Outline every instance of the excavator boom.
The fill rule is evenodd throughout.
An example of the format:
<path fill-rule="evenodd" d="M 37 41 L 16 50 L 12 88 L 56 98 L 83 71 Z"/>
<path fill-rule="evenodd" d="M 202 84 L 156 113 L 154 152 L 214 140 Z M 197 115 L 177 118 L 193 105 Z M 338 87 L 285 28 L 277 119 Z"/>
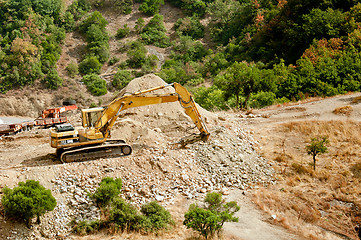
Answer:
<path fill-rule="evenodd" d="M 57 149 L 57 153 L 63 162 L 79 161 L 102 157 L 108 157 L 124 155 L 129 155 L 131 152 L 131 147 L 121 140 L 115 142 L 107 140 L 110 135 L 110 131 L 119 115 L 123 111 L 130 108 L 178 101 L 185 110 L 185 112 L 192 120 L 200 132 L 200 134 L 191 136 L 180 141 L 181 146 L 201 140 L 206 141 L 210 135 L 208 130 L 191 95 L 186 88 L 177 83 L 173 83 L 142 91 L 137 92 L 123 96 L 114 100 L 104 108 L 82 109 L 82 117 L 84 130 L 76 130 L 70 127 L 66 127 L 64 131 L 58 128 L 56 132 L 51 132 L 51 146 Z M 175 89 L 175 93 L 160 95 L 154 95 L 149 93 L 172 85 Z"/>

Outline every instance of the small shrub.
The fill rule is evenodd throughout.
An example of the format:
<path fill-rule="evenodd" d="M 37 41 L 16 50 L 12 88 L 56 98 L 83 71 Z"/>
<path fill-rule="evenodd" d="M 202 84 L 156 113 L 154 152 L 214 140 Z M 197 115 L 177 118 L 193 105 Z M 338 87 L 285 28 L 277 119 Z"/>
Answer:
<path fill-rule="evenodd" d="M 130 31 L 130 29 L 126 23 L 123 27 L 124 28 L 119 28 L 117 31 L 116 35 L 115 35 L 117 39 L 120 39 L 125 37 L 129 35 Z"/>
<path fill-rule="evenodd" d="M 107 93 L 106 82 L 105 80 L 101 79 L 98 75 L 94 74 L 87 74 L 89 75 L 85 75 L 82 80 L 87 87 L 87 88 L 92 94 L 96 96 L 100 96 L 105 94 Z"/>
<path fill-rule="evenodd" d="M 81 235 L 85 235 L 94 233 L 100 230 L 102 226 L 102 222 L 100 220 L 90 221 L 84 220 L 84 221 L 77 222 L 79 223 L 73 221 L 71 224 L 73 225 L 73 227 L 72 229 L 74 233 Z"/>
<path fill-rule="evenodd" d="M 120 59 L 117 57 L 112 57 L 108 62 L 109 65 L 113 65 L 117 63 L 117 61 L 118 63 Z"/>
<path fill-rule="evenodd" d="M 89 56 L 94 56 L 98 59 L 99 63 L 105 63 L 109 58 L 110 54 L 108 42 L 107 42 L 97 45 L 93 45 L 93 47 L 90 43 L 88 46 L 88 52 Z"/>
<path fill-rule="evenodd" d="M 90 15 L 80 24 L 79 29 L 82 33 L 86 33 L 92 24 L 98 25 L 101 30 L 105 29 L 105 28 L 108 23 L 107 21 L 102 15 L 99 11 L 95 11 Z"/>
<path fill-rule="evenodd" d="M 275 102 L 276 98 L 276 97 L 275 93 L 271 92 L 264 92 L 262 91 L 252 95 L 249 101 L 249 106 L 252 108 L 260 108 L 271 105 Z"/>
<path fill-rule="evenodd" d="M 159 13 L 160 7 L 160 6 L 164 4 L 164 0 L 144 0 L 140 6 L 138 10 L 144 13 L 149 16 L 152 16 L 158 13 Z"/>
<path fill-rule="evenodd" d="M 54 90 L 57 89 L 62 86 L 63 80 L 60 76 L 59 78 L 58 71 L 57 73 L 56 69 L 51 69 L 43 81 L 45 83 L 46 87 Z"/>
<path fill-rule="evenodd" d="M 115 198 L 112 203 L 110 211 L 110 215 L 109 220 L 114 223 L 123 231 L 126 230 L 137 230 L 137 225 L 140 218 L 137 209 L 123 199 L 121 198 Z"/>
<path fill-rule="evenodd" d="M 37 222 L 40 223 L 40 216 L 48 211 L 52 211 L 56 205 L 56 201 L 49 190 L 40 185 L 38 181 L 30 180 L 25 181 L 27 182 L 19 182 L 18 187 L 14 187 L 12 190 L 6 187 L 2 190 L 4 194 L 2 198 L 2 204 L 4 208 L 6 214 L 12 217 L 25 220 L 25 221 L 29 227 L 31 219 L 36 216 L 37 218 Z"/>
<path fill-rule="evenodd" d="M 102 180 L 99 184 L 99 186 L 94 194 L 91 195 L 92 198 L 95 199 L 96 203 L 100 206 L 105 206 L 109 204 L 112 200 L 120 194 L 120 191 L 122 187 L 122 180 L 119 178 L 114 179 L 109 177 L 107 177 L 102 179 Z"/>
<path fill-rule="evenodd" d="M 135 41 L 130 44 L 130 48 L 127 53 L 128 58 L 127 63 L 130 67 L 137 68 L 139 68 L 144 64 L 146 57 L 147 50 L 146 49 L 142 43 L 138 41 Z"/>
<path fill-rule="evenodd" d="M 348 106 L 339 107 L 333 110 L 333 113 L 339 115 L 344 115 L 349 116 L 352 112 L 353 110 L 351 106 L 350 105 L 346 105 Z"/>
<path fill-rule="evenodd" d="M 174 26 L 175 29 L 178 34 L 192 37 L 194 39 L 198 39 L 204 37 L 204 27 L 200 22 L 198 18 L 194 17 L 188 17 L 184 18 L 181 18 L 177 20 Z"/>
<path fill-rule="evenodd" d="M 226 203 L 222 200 L 222 194 L 213 192 L 207 194 L 204 203 L 204 208 L 200 207 L 196 204 L 192 204 L 189 208 L 189 211 L 184 214 L 185 219 L 183 223 L 187 228 L 191 228 L 199 233 L 207 239 L 209 235 L 211 238 L 222 229 L 225 222 L 237 222 L 239 219 L 233 216 L 240 208 L 235 201 L 230 202 Z"/>
<path fill-rule="evenodd" d="M 300 174 L 304 174 L 308 173 L 308 171 L 302 164 L 296 163 L 292 163 L 292 165 L 291 165 L 293 169 L 294 169 L 296 173 Z"/>
<path fill-rule="evenodd" d="M 101 69 L 102 65 L 99 61 L 97 57 L 93 56 L 87 56 L 79 65 L 79 72 L 84 75 L 87 74 L 95 73 L 99 74 Z"/>
<path fill-rule="evenodd" d="M 160 230 L 161 229 L 166 229 L 170 224 L 174 224 L 170 213 L 165 208 L 160 205 L 155 201 L 152 201 L 151 203 L 145 204 L 141 207 L 141 213 L 146 217 L 142 219 L 139 224 L 140 224 L 141 229 L 146 232 L 155 232 Z"/>
<path fill-rule="evenodd" d="M 169 38 L 166 34 L 166 29 L 163 22 L 163 16 L 158 14 L 155 14 L 154 16 L 149 22 L 143 29 L 141 36 L 142 40 L 147 44 L 152 44 L 158 47 L 162 47 L 162 48 L 170 46 L 170 42 Z"/>
<path fill-rule="evenodd" d="M 71 64 L 70 62 L 66 68 L 67 72 L 70 77 L 74 77 L 79 73 L 78 66 L 75 62 L 72 61 Z"/>
<path fill-rule="evenodd" d="M 133 77 L 130 71 L 126 70 L 119 70 L 114 76 L 112 82 L 113 87 L 118 88 L 116 89 L 121 89 L 125 87 L 132 79 Z"/>
<path fill-rule="evenodd" d="M 151 55 L 147 57 L 146 57 L 145 61 L 142 67 L 142 71 L 145 73 L 149 73 L 153 71 L 155 69 L 156 69 L 158 61 L 159 61 L 158 57 L 155 55 Z"/>
<path fill-rule="evenodd" d="M 141 33 L 145 25 L 145 20 L 142 18 L 138 18 L 135 24 L 135 30 L 137 33 Z"/>

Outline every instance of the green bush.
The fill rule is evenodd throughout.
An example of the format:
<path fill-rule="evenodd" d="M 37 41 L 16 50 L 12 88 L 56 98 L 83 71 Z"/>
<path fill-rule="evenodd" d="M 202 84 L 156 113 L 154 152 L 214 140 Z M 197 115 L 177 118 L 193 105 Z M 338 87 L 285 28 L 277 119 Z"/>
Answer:
<path fill-rule="evenodd" d="M 82 80 L 87 87 L 87 88 L 92 94 L 96 96 L 100 96 L 105 94 L 107 93 L 106 82 L 105 80 L 101 79 L 98 75 L 94 74 L 87 74 L 89 75 L 85 75 Z"/>
<path fill-rule="evenodd" d="M 40 223 L 40 216 L 48 211 L 52 211 L 56 205 L 56 200 L 52 195 L 50 190 L 46 189 L 36 181 L 32 180 L 28 180 L 25 182 L 19 182 L 18 187 L 14 187 L 12 190 L 6 187 L 2 190 L 4 194 L 2 198 L 2 204 L 4 208 L 6 214 L 12 217 L 15 217 L 19 219 L 23 219 L 29 225 L 32 218 L 36 216 L 37 218 L 37 222 Z"/>
<path fill-rule="evenodd" d="M 99 74 L 101 69 L 102 65 L 99 61 L 97 57 L 93 56 L 87 56 L 79 65 L 79 72 L 84 75 L 87 74 L 95 73 Z"/>
<path fill-rule="evenodd" d="M 174 47 L 175 52 L 171 55 L 172 58 L 176 60 L 181 60 L 185 63 L 191 61 L 198 62 L 196 61 L 201 61 L 209 52 L 203 45 L 199 40 L 195 41 L 189 36 L 180 36 L 180 40 L 179 41 Z"/>
<path fill-rule="evenodd" d="M 239 219 L 233 216 L 240 208 L 235 201 L 230 202 L 226 203 L 222 200 L 222 195 L 219 193 L 212 192 L 214 193 L 208 193 L 204 201 L 204 207 L 202 208 L 195 204 L 190 205 L 189 210 L 184 215 L 185 219 L 183 223 L 187 228 L 191 228 L 199 233 L 207 239 L 209 236 L 212 237 L 222 229 L 225 222 L 237 222 Z"/>
<path fill-rule="evenodd" d="M 170 42 L 169 38 L 166 34 L 166 29 L 163 22 L 163 16 L 158 14 L 155 14 L 154 16 L 149 22 L 143 29 L 141 35 L 142 40 L 147 44 L 152 44 L 158 47 L 166 47 L 170 46 Z"/>
<path fill-rule="evenodd" d="M 88 47 L 89 48 L 88 52 L 88 56 L 94 56 L 98 59 L 100 63 L 104 63 L 109 59 L 110 53 L 108 42 L 104 43 L 102 43 L 98 45 L 93 45 L 89 44 Z"/>
<path fill-rule="evenodd" d="M 112 85 L 117 89 L 121 89 L 125 87 L 133 78 L 133 77 L 130 71 L 126 70 L 120 70 L 113 76 Z"/>
<path fill-rule="evenodd" d="M 135 42 L 130 43 L 130 48 L 127 53 L 128 58 L 127 62 L 129 66 L 135 68 L 139 68 L 144 64 L 146 57 L 147 50 L 146 49 L 142 43 L 138 41 L 133 41 Z"/>
<path fill-rule="evenodd" d="M 117 31 L 116 35 L 115 35 L 117 39 L 120 39 L 125 37 L 129 35 L 130 31 L 130 29 L 126 23 L 123 27 L 124 28 L 119 28 Z"/>
<path fill-rule="evenodd" d="M 157 56 L 152 54 L 153 55 L 151 55 L 147 57 L 146 58 L 144 63 L 142 67 L 142 72 L 146 74 L 149 73 L 150 73 L 156 69 L 157 65 L 157 64 L 159 60 Z"/>
<path fill-rule="evenodd" d="M 73 60 L 72 62 L 68 64 L 66 68 L 67 72 L 70 77 L 74 77 L 79 73 L 78 66 Z"/>
<path fill-rule="evenodd" d="M 179 33 L 181 35 L 189 36 L 193 38 L 194 39 L 198 39 L 204 37 L 204 26 L 202 25 L 197 17 L 184 17 L 186 18 L 182 18 L 178 19 L 174 25 L 174 27 L 177 33 Z"/>
<path fill-rule="evenodd" d="M 47 75 L 44 79 L 43 82 L 45 83 L 46 87 L 54 90 L 62 86 L 63 80 L 62 78 L 58 76 L 58 71 L 57 73 L 56 69 L 51 69 Z"/>
<path fill-rule="evenodd" d="M 95 45 L 99 45 L 105 42 L 108 42 L 109 38 L 107 32 L 98 25 L 94 24 L 91 24 L 86 32 L 86 42 L 87 40 L 88 44 Z"/>
<path fill-rule="evenodd" d="M 145 204 L 141 207 L 141 213 L 143 214 L 144 218 L 142 218 L 139 224 L 141 229 L 146 232 L 156 232 L 160 230 L 161 229 L 165 229 L 174 223 L 172 219 L 171 214 L 165 208 L 160 205 L 155 201 L 152 201 L 151 203 Z"/>
<path fill-rule="evenodd" d="M 85 221 L 76 222 L 74 221 L 70 223 L 73 225 L 73 229 L 72 227 L 73 232 L 80 235 L 84 235 L 94 233 L 98 231 L 102 228 L 103 223 L 99 220 L 91 221 L 83 220 Z"/>
<path fill-rule="evenodd" d="M 98 25 L 101 30 L 104 30 L 107 24 L 108 24 L 107 20 L 103 17 L 101 13 L 97 11 L 95 11 L 91 14 L 80 24 L 79 29 L 82 33 L 86 33 L 92 24 L 93 25 Z"/>
<path fill-rule="evenodd" d="M 111 58 L 108 62 L 109 65 L 113 65 L 117 63 L 117 61 L 118 63 L 120 59 L 119 58 L 114 56 L 114 57 Z"/>
<path fill-rule="evenodd" d="M 99 184 L 99 186 L 94 194 L 91 195 L 94 200 L 95 198 L 96 203 L 100 206 L 105 206 L 109 204 L 112 200 L 120 194 L 120 191 L 122 187 L 122 180 L 119 178 L 114 179 L 109 177 L 106 177 L 102 179 L 102 180 Z"/>
<path fill-rule="evenodd" d="M 233 107 L 233 105 L 226 106 L 228 102 L 225 99 L 225 92 L 215 86 L 213 86 L 208 88 L 204 87 L 200 87 L 196 90 L 194 94 L 196 102 L 206 109 L 210 110 L 214 110 L 225 109 L 228 107 Z"/>
<path fill-rule="evenodd" d="M 135 30 L 137 33 L 141 33 L 145 25 L 145 20 L 142 18 L 138 18 L 135 24 Z"/>
<path fill-rule="evenodd" d="M 140 6 L 138 10 L 144 13 L 149 16 L 152 16 L 158 13 L 159 13 L 160 7 L 162 5 L 164 5 L 164 0 L 144 0 Z"/>
<path fill-rule="evenodd" d="M 122 231 L 127 230 L 137 230 L 138 225 L 138 221 L 140 218 L 137 209 L 123 199 L 121 198 L 115 198 L 112 203 L 111 208 L 109 214 L 109 221 L 115 223 L 117 227 L 119 227 Z"/>
<path fill-rule="evenodd" d="M 251 95 L 249 102 L 250 103 L 248 103 L 251 108 L 260 108 L 274 104 L 276 100 L 276 96 L 275 93 L 271 92 L 264 92 L 262 91 L 255 94 Z"/>

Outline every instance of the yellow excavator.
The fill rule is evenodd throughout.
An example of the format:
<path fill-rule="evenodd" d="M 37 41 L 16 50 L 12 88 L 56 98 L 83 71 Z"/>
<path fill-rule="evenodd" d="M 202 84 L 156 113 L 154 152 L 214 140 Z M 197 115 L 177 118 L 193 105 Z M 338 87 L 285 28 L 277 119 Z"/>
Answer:
<path fill-rule="evenodd" d="M 70 124 L 57 125 L 51 133 L 51 147 L 56 148 L 56 154 L 63 163 L 90 160 L 107 157 L 117 157 L 131 154 L 132 150 L 131 146 L 126 144 L 124 140 L 114 140 L 108 139 L 110 136 L 110 131 L 120 113 L 126 109 L 143 106 L 178 101 L 185 110 L 185 112 L 192 120 L 200 132 L 200 134 L 194 134 L 182 139 L 179 143 L 183 146 L 201 140 L 206 141 L 210 134 L 205 124 L 191 95 L 186 88 L 177 83 L 173 83 L 137 92 L 127 94 L 112 101 L 108 106 L 81 110 L 82 114 L 82 129 L 76 129 Z M 175 89 L 175 93 L 161 95 L 151 94 L 148 93 L 171 86 Z"/>

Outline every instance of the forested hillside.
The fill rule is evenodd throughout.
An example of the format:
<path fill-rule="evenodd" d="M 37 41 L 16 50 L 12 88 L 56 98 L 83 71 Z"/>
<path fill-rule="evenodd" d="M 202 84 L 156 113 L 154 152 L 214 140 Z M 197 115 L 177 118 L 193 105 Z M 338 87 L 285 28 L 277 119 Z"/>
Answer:
<path fill-rule="evenodd" d="M 311 96 L 329 96 L 360 90 L 361 46 L 361 3 L 355 0 L 340 1 L 260 0 L 171 0 L 78 0 L 71 1 L 51 0 L 1 0 L 0 5 L 0 18 L 3 23 L 0 27 L 0 92 L 4 94 L 9 90 L 23 87 L 36 83 L 42 88 L 59 89 L 67 78 L 79 78 L 86 85 L 89 92 L 96 96 L 120 90 L 132 79 L 152 72 L 157 74 L 167 82 L 179 82 L 189 88 L 194 94 L 197 102 L 207 109 L 245 108 L 249 107 L 256 108 L 278 103 L 302 99 Z M 79 34 L 87 44 L 80 57 L 66 65 L 67 76 L 62 76 L 57 65 L 66 36 L 71 33 Z M 125 24 L 117 29 L 116 34 L 109 33 L 106 28 L 109 23 L 101 14 L 105 11 L 113 11 L 117 14 L 128 15 L 135 11 L 141 11 L 134 24 Z M 181 13 L 170 26 L 165 26 L 161 10 L 166 4 L 178 8 Z M 147 50 L 150 45 L 164 50 L 165 61 Z M 107 82 L 101 77 L 109 67 L 117 70 Z M 118 41 L 118 49 L 112 50 L 108 43 L 113 40 Z M 118 53 L 126 54 L 126 59 L 117 58 Z"/>

